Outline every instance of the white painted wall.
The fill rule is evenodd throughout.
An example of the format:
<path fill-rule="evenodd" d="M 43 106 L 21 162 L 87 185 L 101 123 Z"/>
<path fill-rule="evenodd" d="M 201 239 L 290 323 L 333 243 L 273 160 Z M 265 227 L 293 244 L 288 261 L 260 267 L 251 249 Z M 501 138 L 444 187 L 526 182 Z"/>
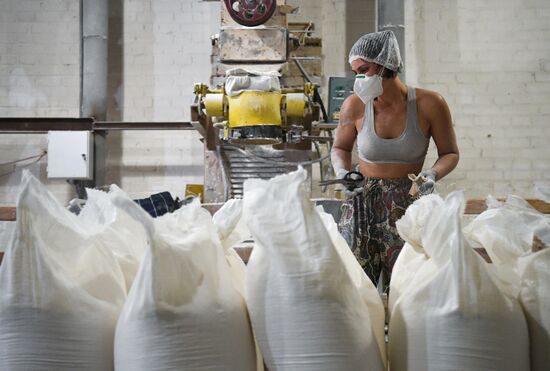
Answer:
<path fill-rule="evenodd" d="M 109 41 L 109 119 L 131 121 L 188 121 L 194 82 L 208 82 L 210 74 L 210 36 L 218 30 L 220 3 L 194 0 L 110 0 L 110 36 L 117 36 Z M 69 0 L 42 1 L 30 0 L 0 0 L 0 117 L 79 117 L 79 1 Z M 155 192 L 167 190 L 178 196 L 182 196 L 186 183 L 202 183 L 203 162 L 202 145 L 195 131 L 113 132 L 108 136 L 107 183 L 118 183 L 133 197 L 144 197 Z M 0 164 L 41 153 L 47 147 L 46 135 L 1 135 L 0 140 Z M 21 171 L 9 166 L 0 166 L 0 204 L 14 205 Z M 63 181 L 46 180 L 46 159 L 29 167 L 64 203 L 74 196 L 74 190 Z"/>
<path fill-rule="evenodd" d="M 0 117 L 51 116 L 78 117 L 79 77 L 79 43 L 78 2 L 69 0 L 45 1 L 21 0 L 0 0 Z M 44 135 L 0 135 L 0 164 L 39 154 L 48 147 Z M 21 171 L 13 172 L 13 165 L 0 165 L 0 204 L 14 204 Z M 60 199 L 65 199 L 72 189 L 63 181 L 50 181 L 50 188 Z M 45 168 L 45 159 L 39 163 L 32 164 L 29 168 L 44 180 Z"/>
<path fill-rule="evenodd" d="M 124 48 L 123 57 L 122 79 L 116 91 L 123 91 L 123 121 L 190 121 L 189 107 L 193 99 L 193 85 L 197 82 L 209 82 L 210 73 L 211 35 L 219 31 L 220 3 L 191 0 L 124 0 L 124 10 L 122 44 Z M 183 196 L 186 184 L 203 182 L 203 147 L 198 133 L 194 131 L 165 131 L 127 132 L 109 137 L 109 147 L 107 183 L 117 183 L 133 197 L 144 197 L 156 192 L 169 191 L 175 196 Z"/>
<path fill-rule="evenodd" d="M 550 3 L 546 0 L 494 0 L 481 2 L 472 0 L 414 0 L 406 2 L 406 32 L 407 74 L 410 84 L 439 91 L 446 99 L 452 112 L 461 154 L 459 166 L 442 184 L 441 190 L 465 189 L 469 197 L 484 197 L 489 193 L 499 196 L 515 193 L 525 197 L 533 197 L 533 185 L 538 182 L 550 182 Z M 435 155 L 432 147 L 427 165 L 433 163 Z"/>
<path fill-rule="evenodd" d="M 538 181 L 550 181 L 550 110 L 550 3 L 546 0 L 491 0 L 486 2 L 438 0 L 406 0 L 407 76 L 411 84 L 439 91 L 446 97 L 453 115 L 462 156 L 458 169 L 443 182 L 441 190 L 466 188 L 470 197 L 483 197 L 490 193 L 502 196 L 512 192 L 531 198 L 533 184 Z M 115 36 L 110 40 L 109 89 L 109 118 L 127 120 L 188 120 L 193 82 L 208 82 L 210 71 L 210 35 L 218 31 L 220 2 L 188 0 L 111 0 L 111 30 Z M 78 0 L 0 0 L 0 116 L 59 116 L 74 117 L 78 116 L 79 63 Z M 202 179 L 202 146 L 195 132 L 125 132 L 108 136 L 109 145 L 107 181 L 118 183 L 134 197 L 141 197 L 166 189 L 176 195 L 182 195 L 186 183 L 200 183 Z M 290 4 L 303 4 L 300 12 L 290 18 L 296 20 L 313 20 L 324 41 L 324 68 L 327 76 L 340 73 L 345 69 L 351 28 L 360 35 L 363 21 L 367 32 L 373 23 L 372 12 L 350 14 L 358 0 L 289 0 Z M 0 164 L 39 153 L 47 146 L 43 135 L 1 135 L 0 140 Z M 11 171 L 11 166 L 0 166 L 0 204 L 14 204 L 19 174 L 1 175 Z M 61 181 L 47 181 L 49 187 L 63 202 L 73 197 L 73 189 Z M 29 168 L 45 181 L 45 164 L 44 160 Z"/>

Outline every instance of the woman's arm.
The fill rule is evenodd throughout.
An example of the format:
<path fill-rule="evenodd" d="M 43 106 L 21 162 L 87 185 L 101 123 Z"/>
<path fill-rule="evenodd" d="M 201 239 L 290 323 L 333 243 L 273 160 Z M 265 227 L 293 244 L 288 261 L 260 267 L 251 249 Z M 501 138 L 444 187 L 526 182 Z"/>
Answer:
<path fill-rule="evenodd" d="M 456 140 L 456 136 L 453 128 L 451 115 L 447 103 L 441 95 L 434 93 L 429 95 L 427 111 L 429 113 L 430 133 L 433 138 L 437 148 L 438 154 L 438 159 L 432 167 L 436 174 L 436 180 L 441 179 L 453 170 L 457 166 L 459 159 L 459 152 Z"/>
<path fill-rule="evenodd" d="M 340 114 L 339 123 L 335 131 L 334 142 L 331 151 L 331 160 L 336 176 L 340 178 L 344 176 L 347 172 L 351 170 L 352 154 L 353 147 L 357 134 L 356 122 L 363 117 L 365 106 L 357 96 L 351 94 L 343 103 L 341 107 Z"/>

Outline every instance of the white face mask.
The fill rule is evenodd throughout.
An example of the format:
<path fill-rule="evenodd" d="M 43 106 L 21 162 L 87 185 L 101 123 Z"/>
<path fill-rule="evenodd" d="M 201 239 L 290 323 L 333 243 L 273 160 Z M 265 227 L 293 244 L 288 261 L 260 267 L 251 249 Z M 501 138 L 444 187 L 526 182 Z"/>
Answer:
<path fill-rule="evenodd" d="M 383 90 L 382 83 L 382 78 L 378 75 L 368 76 L 359 74 L 361 75 L 356 75 L 354 86 L 354 92 L 365 104 L 369 101 L 374 99 L 382 94 Z"/>

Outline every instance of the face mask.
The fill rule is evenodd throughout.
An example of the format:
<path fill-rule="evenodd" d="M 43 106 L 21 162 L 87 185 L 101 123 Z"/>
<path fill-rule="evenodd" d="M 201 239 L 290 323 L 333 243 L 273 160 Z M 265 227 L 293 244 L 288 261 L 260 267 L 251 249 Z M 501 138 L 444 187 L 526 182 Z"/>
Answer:
<path fill-rule="evenodd" d="M 354 92 L 365 104 L 369 101 L 374 99 L 382 94 L 383 90 L 382 83 L 382 78 L 378 75 L 369 76 L 363 75 L 357 75 L 355 80 L 354 87 Z"/>

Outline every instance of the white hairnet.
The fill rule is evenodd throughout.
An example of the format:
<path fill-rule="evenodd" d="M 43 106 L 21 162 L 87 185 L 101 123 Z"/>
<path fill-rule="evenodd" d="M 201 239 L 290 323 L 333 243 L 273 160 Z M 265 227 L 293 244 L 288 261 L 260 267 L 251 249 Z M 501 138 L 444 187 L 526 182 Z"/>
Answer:
<path fill-rule="evenodd" d="M 358 39 L 352 47 L 349 54 L 349 63 L 350 63 L 358 59 L 362 59 L 368 62 L 376 63 L 393 71 L 400 72 L 403 66 L 398 43 L 394 33 L 389 30 L 371 33 L 364 35 Z"/>

